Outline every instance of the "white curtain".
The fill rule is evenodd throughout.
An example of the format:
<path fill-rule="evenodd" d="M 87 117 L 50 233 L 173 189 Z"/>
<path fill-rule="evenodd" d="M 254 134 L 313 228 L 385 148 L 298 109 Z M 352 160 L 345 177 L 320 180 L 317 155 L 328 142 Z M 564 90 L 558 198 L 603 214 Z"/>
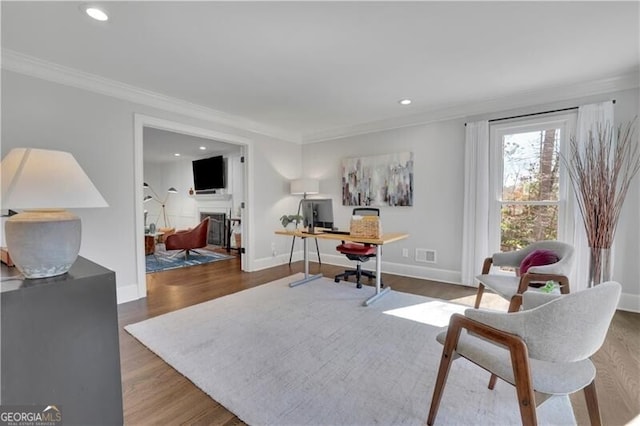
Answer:
<path fill-rule="evenodd" d="M 489 127 L 488 120 L 479 122 L 467 123 L 465 141 L 465 177 L 464 210 L 461 277 L 463 284 L 477 286 L 474 276 L 480 273 L 484 258 L 490 255 L 489 248 Z"/>
<path fill-rule="evenodd" d="M 573 245 L 574 249 L 574 266 L 570 282 L 571 291 L 578 291 L 586 289 L 588 285 L 589 257 L 589 248 L 583 221 L 575 196 L 572 185 L 568 185 L 569 189 L 569 193 L 567 209 L 568 219 L 567 224 L 568 230 L 567 234 L 568 238 L 567 241 Z M 613 129 L 614 123 L 614 109 L 612 100 L 600 103 L 584 105 L 579 107 L 575 133 L 576 141 L 580 144 L 584 144 L 588 137 L 589 131 L 593 131 L 597 136 L 597 124 L 603 125 L 608 122 Z M 614 257 L 612 252 L 611 261 Z"/>

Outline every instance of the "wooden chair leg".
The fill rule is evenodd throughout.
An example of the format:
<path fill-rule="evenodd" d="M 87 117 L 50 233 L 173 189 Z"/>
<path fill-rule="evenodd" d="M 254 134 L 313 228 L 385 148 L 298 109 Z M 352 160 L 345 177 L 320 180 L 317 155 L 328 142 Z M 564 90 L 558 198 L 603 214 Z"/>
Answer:
<path fill-rule="evenodd" d="M 489 382 L 488 389 L 493 390 L 497 381 L 498 377 L 494 374 L 491 374 L 490 380 Z"/>
<path fill-rule="evenodd" d="M 485 286 L 481 283 L 479 283 L 478 289 L 474 306 L 475 309 L 479 308 L 483 294 Z"/>
<path fill-rule="evenodd" d="M 587 386 L 584 389 L 588 412 L 590 420 L 592 426 L 601 426 L 601 419 L 597 397 L 595 382 L 595 379 Z"/>
<path fill-rule="evenodd" d="M 523 426 L 536 426 L 537 424 L 535 397 L 531 378 L 526 345 L 522 342 L 522 346 L 510 347 L 511 358 L 514 374 L 516 391 L 518 399 L 521 418 Z"/>
<path fill-rule="evenodd" d="M 451 364 L 454 359 L 455 353 L 462 329 L 460 324 L 463 317 L 458 314 L 454 314 L 451 318 L 445 340 L 439 368 L 428 417 L 427 424 L 431 426 L 434 424 L 441 400 L 445 384 L 447 379 Z"/>
<path fill-rule="evenodd" d="M 510 304 L 508 309 L 508 313 L 517 312 L 520 310 L 522 303 L 522 295 L 518 294 L 515 294 L 511 299 Z"/>
<path fill-rule="evenodd" d="M 446 346 L 444 347 L 442 355 L 434 390 L 427 422 L 429 426 L 433 425 L 437 414 L 448 375 L 453 358 L 453 352 L 448 353 Z"/>

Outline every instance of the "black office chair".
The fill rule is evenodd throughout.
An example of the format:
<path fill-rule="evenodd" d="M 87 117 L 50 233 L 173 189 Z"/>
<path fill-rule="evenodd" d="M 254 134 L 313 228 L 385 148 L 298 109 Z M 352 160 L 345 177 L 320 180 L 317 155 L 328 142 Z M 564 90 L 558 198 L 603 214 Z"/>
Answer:
<path fill-rule="evenodd" d="M 361 277 L 365 276 L 371 279 L 377 278 L 374 272 L 365 271 L 361 269 L 361 264 L 376 256 L 377 248 L 369 244 L 353 243 L 347 243 L 343 240 L 340 245 L 336 247 L 336 250 L 345 255 L 351 260 L 357 262 L 355 270 L 351 269 L 346 270 L 344 273 L 336 275 L 334 279 L 337 284 L 341 279 L 348 280 L 348 277 L 355 275 L 356 279 L 357 288 L 362 288 Z M 364 208 L 353 208 L 353 215 L 368 216 L 380 216 L 379 208 L 362 207 Z"/>

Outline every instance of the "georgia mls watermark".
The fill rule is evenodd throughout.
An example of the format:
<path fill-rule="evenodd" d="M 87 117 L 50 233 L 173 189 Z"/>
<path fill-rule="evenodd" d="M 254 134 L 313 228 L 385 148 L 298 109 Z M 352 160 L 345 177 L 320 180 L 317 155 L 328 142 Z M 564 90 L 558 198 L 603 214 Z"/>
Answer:
<path fill-rule="evenodd" d="M 62 425 L 62 413 L 60 407 L 55 405 L 9 405 L 5 406 L 0 406 L 0 426 L 58 426 Z"/>

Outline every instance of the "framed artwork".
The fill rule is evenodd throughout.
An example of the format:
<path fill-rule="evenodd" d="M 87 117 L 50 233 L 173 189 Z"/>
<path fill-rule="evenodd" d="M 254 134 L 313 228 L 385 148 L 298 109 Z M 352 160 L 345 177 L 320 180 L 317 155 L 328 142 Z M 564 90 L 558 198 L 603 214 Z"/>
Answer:
<path fill-rule="evenodd" d="M 413 167 L 414 161 L 412 152 L 404 152 L 400 153 L 342 159 L 342 204 L 346 206 L 413 206 Z"/>

